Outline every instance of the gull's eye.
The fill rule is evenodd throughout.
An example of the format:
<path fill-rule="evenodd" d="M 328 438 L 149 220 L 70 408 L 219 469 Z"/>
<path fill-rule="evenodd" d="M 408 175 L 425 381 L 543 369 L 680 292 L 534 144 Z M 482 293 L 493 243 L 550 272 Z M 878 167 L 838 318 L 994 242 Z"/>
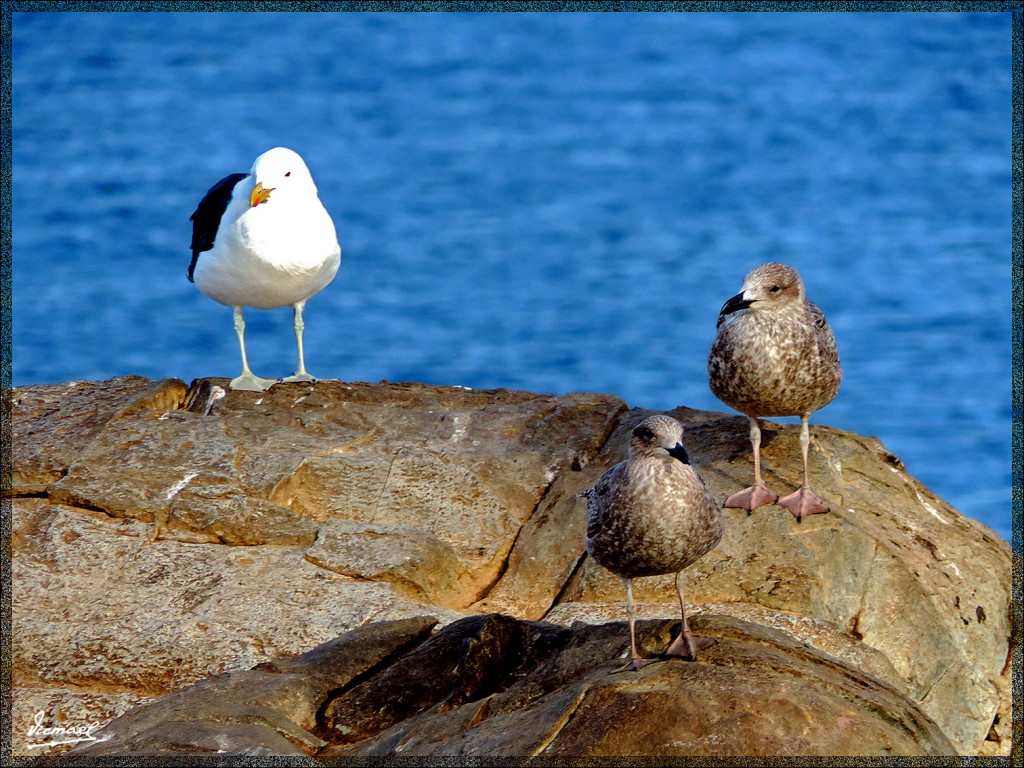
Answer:
<path fill-rule="evenodd" d="M 289 171 L 284 174 L 285 177 L 289 177 L 291 174 L 291 172 Z"/>
<path fill-rule="evenodd" d="M 633 434 L 640 439 L 646 442 L 651 442 L 654 438 L 654 434 L 652 430 L 645 426 L 639 426 L 634 430 Z"/>

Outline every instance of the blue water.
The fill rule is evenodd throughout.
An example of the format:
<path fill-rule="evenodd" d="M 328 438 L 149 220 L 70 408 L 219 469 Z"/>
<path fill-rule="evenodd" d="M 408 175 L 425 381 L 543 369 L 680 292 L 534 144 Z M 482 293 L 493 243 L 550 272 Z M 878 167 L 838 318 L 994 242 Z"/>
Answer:
<path fill-rule="evenodd" d="M 211 184 L 277 144 L 302 153 L 339 230 L 344 259 L 338 278 L 306 308 L 308 368 L 319 377 L 519 388 L 551 393 L 581 390 L 615 393 L 636 407 L 729 410 L 708 391 L 705 365 L 718 311 L 751 267 L 772 259 L 794 264 L 836 331 L 845 372 L 841 394 L 813 421 L 879 437 L 929 487 L 1009 540 L 1011 531 L 1011 30 L 1009 14 L 219 14 L 15 14 L 13 18 L 13 384 L 20 385 L 136 374 L 152 377 L 236 376 L 240 362 L 229 310 L 204 297 L 186 279 L 191 211 Z M 247 312 L 249 361 L 260 376 L 286 376 L 295 368 L 290 310 Z"/>

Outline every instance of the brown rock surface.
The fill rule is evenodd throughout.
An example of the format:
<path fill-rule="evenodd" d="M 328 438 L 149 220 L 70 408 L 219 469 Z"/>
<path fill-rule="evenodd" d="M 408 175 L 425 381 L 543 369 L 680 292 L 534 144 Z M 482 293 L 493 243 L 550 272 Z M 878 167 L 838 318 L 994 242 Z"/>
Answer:
<path fill-rule="evenodd" d="M 125 715 L 97 734 L 102 741 L 78 748 L 75 753 L 95 757 L 135 752 L 223 751 L 240 755 L 266 751 L 331 758 L 394 757 L 561 757 L 717 755 L 951 755 L 955 751 L 937 725 L 897 690 L 777 631 L 726 617 L 700 616 L 694 626 L 719 641 L 694 664 L 674 659 L 647 666 L 638 673 L 613 674 L 627 645 L 624 623 L 597 626 L 580 623 L 566 629 L 493 614 L 463 619 L 426 638 L 432 619 L 376 623 L 353 631 L 302 656 L 212 678 Z M 667 646 L 673 622 L 641 622 L 639 641 L 652 653 Z"/>
<path fill-rule="evenodd" d="M 75 456 L 113 417 L 140 394 L 153 386 L 153 382 L 137 375 L 103 382 L 76 381 L 63 384 L 17 388 L 12 396 L 11 412 L 12 438 L 17 448 L 13 467 L 12 492 L 15 496 L 44 492 L 49 484 L 61 478 Z"/>
<path fill-rule="evenodd" d="M 301 755 L 319 750 L 328 744 L 313 734 L 318 728 L 318 713 L 338 688 L 386 663 L 392 657 L 424 639 L 437 622 L 431 618 L 417 618 L 373 623 L 353 630 L 306 653 L 261 664 L 250 670 L 219 674 L 162 698 L 145 707 L 135 708 L 96 734 L 102 741 L 78 748 L 83 754 L 152 753 L 180 751 L 254 753 Z"/>
<path fill-rule="evenodd" d="M 30 754 L 24 735 L 35 713 L 101 721 L 202 679 L 306 650 L 370 622 L 429 614 L 445 625 L 465 614 L 499 612 L 530 620 L 608 622 L 625 618 L 620 583 L 583 556 L 584 508 L 576 495 L 624 455 L 626 431 L 649 413 L 602 395 L 549 396 L 404 384 L 288 384 L 260 393 L 230 392 L 205 415 L 197 384 L 131 378 L 14 389 L 13 646 L 15 754 Z M 1010 548 L 983 525 L 965 518 L 910 477 L 877 440 L 823 427 L 812 428 L 811 481 L 834 511 L 796 523 L 782 508 L 727 512 L 726 534 L 720 546 L 688 570 L 687 595 L 695 617 L 719 626 L 736 621 L 748 638 L 775 631 L 757 647 L 782 649 L 778 636 L 816 648 L 814 680 L 823 679 L 818 656 L 881 680 L 936 722 L 960 754 L 1010 753 Z M 750 458 L 745 418 L 679 408 L 687 449 L 712 492 L 721 499 L 747 482 Z M 543 696 L 543 710 L 555 719 L 584 706 L 575 698 L 584 685 L 588 708 L 633 701 L 614 677 L 597 685 L 581 667 L 577 677 Z M 766 426 L 762 448 L 767 482 L 778 489 L 800 485 L 798 425 Z M 209 722 L 229 724 L 231 747 L 272 753 L 286 742 L 305 755 L 320 749 L 282 727 L 255 735 L 252 722 L 221 714 Z M 485 679 L 430 726 L 473 751 L 459 718 L 491 720 L 476 695 L 491 684 Z M 670 576 L 636 580 L 642 617 L 678 617 Z M 523 631 L 494 619 L 481 653 L 518 654 Z M 382 733 L 354 743 L 361 749 L 422 717 L 414 699 Z M 545 718 L 527 705 L 507 711 L 508 723 L 540 734 Z M 940 750 L 936 739 L 902 741 L 890 733 L 871 748 Z M 722 754 L 712 735 L 673 729 L 675 741 L 704 744 L 705 754 Z M 755 695 L 793 699 L 777 669 Z M 651 697 L 663 689 L 665 663 L 641 671 Z M 700 706 L 738 706 L 719 677 L 721 696 Z M 837 706 L 815 698 L 835 686 L 818 682 L 807 695 L 824 709 Z M 316 738 L 341 750 L 341 736 L 312 729 Z M 770 754 L 770 729 L 748 737 Z M 186 744 L 182 733 L 145 744 Z M 211 725 L 196 750 L 218 743 Z M 599 748 L 610 754 L 629 745 L 612 739 Z M 607 642 L 625 642 L 624 627 L 615 627 Z M 784 718 L 770 728 L 795 739 Z M 502 662 L 481 659 L 487 679 Z M 808 754 L 827 747 L 817 742 L 794 748 Z M 720 642 L 710 665 L 724 668 Z M 356 699 L 333 697 L 335 710 Z"/>

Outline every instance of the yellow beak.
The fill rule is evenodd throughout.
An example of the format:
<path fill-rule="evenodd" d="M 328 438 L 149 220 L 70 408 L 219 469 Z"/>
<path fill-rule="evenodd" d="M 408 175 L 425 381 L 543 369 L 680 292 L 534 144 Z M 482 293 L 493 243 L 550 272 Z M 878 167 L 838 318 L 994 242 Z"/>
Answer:
<path fill-rule="evenodd" d="M 259 204 L 267 201 L 271 192 L 276 188 L 264 188 L 262 183 L 257 183 L 251 193 L 250 200 L 251 207 L 255 207 Z"/>

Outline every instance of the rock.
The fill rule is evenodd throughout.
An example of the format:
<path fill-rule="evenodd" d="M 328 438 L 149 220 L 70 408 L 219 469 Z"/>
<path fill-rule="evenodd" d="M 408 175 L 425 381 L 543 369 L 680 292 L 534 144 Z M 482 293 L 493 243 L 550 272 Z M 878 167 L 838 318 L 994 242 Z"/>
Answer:
<path fill-rule="evenodd" d="M 467 733 L 459 718 L 490 720 L 488 698 L 505 684 L 491 679 L 509 664 L 529 670 L 532 632 L 559 650 L 573 621 L 610 625 L 608 642 L 624 642 L 621 583 L 583 555 L 585 508 L 577 495 L 624 455 L 627 430 L 650 413 L 601 394 L 549 396 L 503 390 L 480 391 L 410 384 L 281 384 L 264 393 L 231 392 L 208 408 L 209 381 L 126 379 L 13 389 L 13 658 L 15 754 L 28 754 L 25 733 L 36 714 L 107 721 L 137 704 L 153 706 L 201 680 L 304 651 L 374 623 L 432 615 L 440 627 L 497 613 L 464 638 L 478 671 L 463 669 L 454 677 L 422 661 L 423 696 L 409 694 L 378 734 L 362 713 L 351 720 L 359 739 L 290 720 L 324 745 L 277 725 L 234 718 L 224 710 L 209 722 L 231 723 L 230 750 L 267 755 L 287 743 L 304 755 L 377 746 L 421 717 L 418 709 L 442 682 L 461 704 L 431 726 L 438 733 Z M 834 511 L 797 522 L 779 507 L 728 512 L 723 543 L 687 570 L 687 600 L 695 620 L 739 627 L 748 639 L 768 631 L 774 649 L 784 637 L 907 697 L 897 721 L 906 724 L 914 707 L 937 724 L 959 755 L 1006 755 L 1010 746 L 1010 548 L 986 527 L 964 517 L 917 482 L 877 440 L 817 425 L 812 428 L 811 481 Z M 747 484 L 751 470 L 746 418 L 678 408 L 689 456 L 719 499 Z M 799 426 L 765 424 L 762 447 L 766 481 L 779 491 L 800 485 Z M 583 688 L 622 703 L 617 683 L 588 683 L 591 668 L 542 696 L 550 716 L 578 711 Z M 670 576 L 635 580 L 641 617 L 679 619 Z M 184 745 L 180 712 L 164 735 L 135 733 L 132 743 L 144 750 Z M 525 704 L 509 709 L 507 722 L 539 735 L 547 718 Z M 878 749 L 945 749 L 930 736 L 919 743 L 875 730 Z M 331 712 L 359 712 L 355 688 L 330 699 Z M 758 695 L 792 697 L 778 675 Z M 712 755 L 718 744 L 681 729 L 679 740 L 695 739 Z M 193 748 L 219 744 L 209 729 Z M 732 706 L 727 693 L 700 706 Z M 626 749 L 626 742 L 604 742 L 603 750 Z M 800 749 L 825 749 L 820 741 Z"/>
<path fill-rule="evenodd" d="M 937 725 L 896 689 L 774 630 L 726 617 L 702 616 L 693 622 L 700 632 L 719 641 L 695 663 L 669 659 L 634 673 L 614 674 L 628 645 L 625 623 L 598 626 L 578 623 L 569 628 L 517 620 L 500 614 L 463 618 L 428 637 L 432 619 L 374 623 L 302 656 L 210 679 L 122 716 L 96 735 L 102 740 L 76 750 L 77 755 L 96 757 L 141 751 L 152 753 L 209 751 L 214 735 L 223 754 L 244 754 L 277 745 L 278 753 L 343 759 L 402 757 L 566 757 L 716 755 L 953 755 L 954 749 Z M 676 626 L 667 621 L 640 622 L 640 641 L 649 654 L 665 648 Z"/>
<path fill-rule="evenodd" d="M 316 541 L 306 552 L 305 557 L 314 564 L 356 579 L 386 582 L 416 598 L 439 605 L 457 608 L 462 601 L 460 597 L 471 587 L 471 576 L 452 546 L 424 530 L 400 525 L 378 525 L 343 519 L 330 519 L 321 524 Z"/>
<path fill-rule="evenodd" d="M 17 448 L 13 463 L 12 494 L 21 496 L 45 492 L 47 486 L 61 478 L 74 457 L 116 414 L 154 386 L 153 382 L 139 376 L 130 376 L 103 382 L 85 382 L 75 381 L 64 384 L 24 387 L 14 390 L 11 399 L 11 418 L 13 443 Z"/>
<path fill-rule="evenodd" d="M 377 622 L 351 631 L 304 654 L 257 665 L 254 669 L 217 675 L 162 698 L 147 706 L 135 708 L 95 735 L 102 740 L 81 746 L 76 752 L 92 756 L 136 752 L 148 754 L 185 751 L 248 754 L 260 749 L 272 754 L 305 755 L 327 745 L 313 733 L 317 728 L 317 714 L 333 692 L 384 663 L 391 657 L 423 639 L 436 623 L 435 619 L 422 617 L 397 621 Z"/>
<path fill-rule="evenodd" d="M 447 622 L 461 615 L 424 601 L 463 607 L 472 603 L 499 574 L 520 527 L 562 467 L 587 460 L 599 450 L 624 404 L 598 394 L 548 397 L 519 392 L 483 392 L 414 385 L 349 385 L 336 382 L 278 386 L 263 395 L 231 392 L 208 413 L 191 405 L 205 382 L 152 382 L 137 377 L 104 383 L 14 390 L 16 493 L 13 523 L 15 684 L 21 691 L 13 713 L 20 744 L 41 700 L 37 690 L 62 691 L 47 700 L 66 702 L 75 695 L 114 703 L 104 719 L 122 713 L 130 704 L 168 693 L 213 674 L 309 648 L 372 620 L 430 613 Z M 396 558 L 394 548 L 361 546 L 359 562 L 338 563 L 338 556 L 371 538 L 401 533 L 410 557 Z M 47 449 L 47 437 L 60 441 L 57 449 Z M 332 536 L 349 525 L 350 538 Z"/>
<path fill-rule="evenodd" d="M 150 697 L 159 696 L 218 672 L 309 649 L 346 630 L 379 618 L 418 615 L 436 608 L 398 596 L 387 584 L 353 580 L 315 566 L 304 559 L 302 547 L 234 547 L 190 544 L 171 540 L 148 543 L 149 526 L 132 519 L 115 520 L 34 499 L 17 503 L 13 523 L 15 549 L 20 553 L 12 567 L 14 625 L 19 629 L 12 636 L 15 682 L 123 691 Z"/>
<path fill-rule="evenodd" d="M 900 680 L 898 673 L 885 655 L 839 630 L 830 623 L 798 614 L 768 609 L 749 603 L 707 603 L 688 607 L 687 617 L 708 615 L 727 616 L 780 631 L 797 641 L 813 647 L 856 669 L 884 680 Z M 579 622 L 598 624 L 620 620 L 623 615 L 623 603 L 563 603 L 552 609 L 544 619 L 549 622 L 566 626 Z M 638 603 L 636 607 L 638 618 L 660 618 L 669 614 L 664 603 Z"/>

